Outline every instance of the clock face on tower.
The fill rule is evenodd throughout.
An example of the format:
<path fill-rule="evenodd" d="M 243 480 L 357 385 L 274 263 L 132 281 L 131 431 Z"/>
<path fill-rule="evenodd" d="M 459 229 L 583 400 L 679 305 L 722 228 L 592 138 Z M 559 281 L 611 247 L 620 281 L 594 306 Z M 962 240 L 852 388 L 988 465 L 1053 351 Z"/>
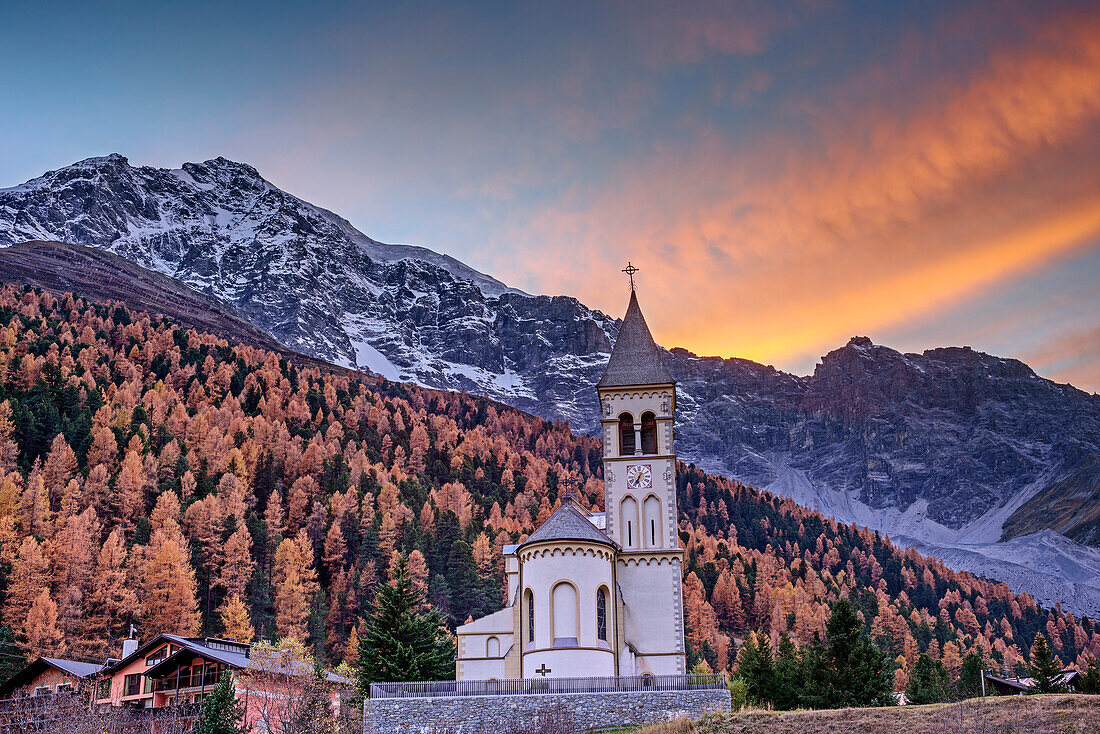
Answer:
<path fill-rule="evenodd" d="M 626 483 L 628 488 L 633 489 L 647 489 L 652 487 L 652 471 L 650 465 L 629 465 L 626 470 Z"/>

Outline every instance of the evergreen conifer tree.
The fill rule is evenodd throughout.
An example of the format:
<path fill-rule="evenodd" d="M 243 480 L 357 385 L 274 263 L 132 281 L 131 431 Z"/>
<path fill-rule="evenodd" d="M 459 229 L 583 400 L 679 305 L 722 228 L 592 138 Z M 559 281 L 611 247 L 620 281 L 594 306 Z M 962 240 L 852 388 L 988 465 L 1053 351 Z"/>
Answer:
<path fill-rule="evenodd" d="M 909 681 L 905 689 L 906 701 L 911 704 L 926 704 L 944 702 L 951 698 L 950 683 L 950 676 L 940 660 L 934 660 L 926 654 L 921 654 L 910 673 Z"/>
<path fill-rule="evenodd" d="M 450 591 L 449 608 L 452 623 L 457 626 L 465 622 L 469 616 L 479 617 L 484 611 L 483 582 L 479 576 L 471 547 L 464 540 L 458 540 L 452 544 L 447 563 L 447 578 Z"/>
<path fill-rule="evenodd" d="M 1054 656 L 1044 636 L 1040 633 L 1036 637 L 1031 651 L 1030 670 L 1034 682 L 1030 692 L 1036 694 L 1061 693 L 1066 691 L 1066 687 L 1061 677 L 1062 667 L 1060 663 Z"/>
<path fill-rule="evenodd" d="M 880 706 L 892 704 L 892 676 L 890 671 L 888 655 L 875 646 L 870 637 L 866 635 L 852 605 L 846 598 L 842 598 L 834 605 L 826 626 L 827 638 L 827 657 L 830 670 L 827 696 L 829 707 L 868 706 Z"/>
<path fill-rule="evenodd" d="M 0 653 L 4 653 L 0 657 L 0 680 L 7 680 L 24 668 L 27 663 L 27 657 L 22 647 L 15 644 L 15 634 L 10 624 L 4 624 L 0 629 Z"/>
<path fill-rule="evenodd" d="M 799 704 L 801 699 L 802 679 L 798 654 L 794 644 L 787 634 L 783 632 L 778 646 L 775 663 L 773 693 L 774 691 L 774 704 L 777 709 L 788 710 L 796 708 Z"/>
<path fill-rule="evenodd" d="M 774 697 L 774 663 L 769 641 L 765 634 L 759 632 L 747 638 L 738 657 L 739 671 L 746 684 L 748 699 L 755 703 L 764 704 L 772 703 Z"/>
<path fill-rule="evenodd" d="M 811 708 L 828 708 L 832 706 L 833 694 L 832 672 L 830 668 L 827 649 L 816 632 L 811 643 L 803 647 L 799 657 L 802 685 L 800 693 L 801 704 Z"/>
<path fill-rule="evenodd" d="M 1078 688 L 1081 693 L 1095 695 L 1100 693 L 1100 661 L 1095 657 L 1089 656 L 1086 667 L 1078 681 Z M 2 635 L 3 630 L 0 630 L 0 635 Z"/>
<path fill-rule="evenodd" d="M 442 618 L 434 608 L 423 614 L 416 612 L 423 601 L 422 595 L 416 591 L 409 577 L 405 557 L 397 559 L 392 581 L 378 590 L 371 616 L 367 621 L 361 638 L 359 658 L 360 684 L 366 689 L 370 683 L 384 681 L 420 681 L 453 679 L 455 673 L 454 646 L 444 627 Z"/>
<path fill-rule="evenodd" d="M 225 671 L 209 697 L 205 700 L 199 717 L 195 724 L 194 734 L 245 734 L 243 705 L 236 699 L 235 688 L 231 672 Z"/>
<path fill-rule="evenodd" d="M 972 651 L 964 657 L 958 682 L 958 693 L 963 698 L 971 698 L 981 695 L 982 689 L 982 676 L 984 672 L 984 665 L 980 654 L 976 651 Z"/>

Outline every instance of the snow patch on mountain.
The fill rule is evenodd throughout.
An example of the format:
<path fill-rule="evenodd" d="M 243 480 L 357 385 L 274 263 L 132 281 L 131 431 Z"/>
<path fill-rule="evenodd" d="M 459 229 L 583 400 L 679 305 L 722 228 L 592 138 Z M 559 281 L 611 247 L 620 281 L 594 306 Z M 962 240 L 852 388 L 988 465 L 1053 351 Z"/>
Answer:
<path fill-rule="evenodd" d="M 598 430 L 599 412 L 594 387 L 605 365 L 620 322 L 571 298 L 527 295 L 450 257 L 419 247 L 378 243 L 337 215 L 279 190 L 250 166 L 219 158 L 170 170 L 133 166 L 116 154 L 80 162 L 0 192 L 0 246 L 30 239 L 59 240 L 108 250 L 136 263 L 174 277 L 225 302 L 289 348 L 339 365 L 368 369 L 389 379 L 482 394 L 588 433 Z M 698 356 L 680 348 L 664 353 L 668 368 L 677 381 L 677 441 L 683 457 L 704 469 L 762 486 L 838 518 L 942 549 L 959 563 L 995 564 L 1030 591 L 1051 586 L 1026 564 L 1027 545 L 1008 562 L 996 556 L 1001 525 L 1014 510 L 1100 452 L 1100 397 L 1042 379 L 1021 362 L 954 347 L 907 355 L 858 337 L 824 357 L 812 376 L 800 377 L 742 359 Z M 1043 543 L 1047 573 L 1068 573 L 1096 562 L 1092 555 L 1075 556 L 1075 547 Z M 1064 588 L 1067 607 L 1086 596 Z M 1093 585 L 1086 574 L 1065 583 Z"/>
<path fill-rule="evenodd" d="M 854 523 L 880 531 L 896 542 L 942 560 L 950 567 L 1007 583 L 1014 589 L 1027 591 L 1048 607 L 1057 602 L 1076 614 L 1096 617 L 1100 612 L 1100 552 L 1081 545 L 1053 531 L 1046 530 L 1004 542 L 997 542 L 1003 521 L 1022 500 L 1035 492 L 1034 484 L 1022 489 L 1009 505 L 986 514 L 961 529 L 951 529 L 928 518 L 927 500 L 918 500 L 903 511 L 895 507 L 878 511 L 859 501 L 854 492 L 834 489 L 814 483 L 803 470 L 793 468 L 773 455 L 768 458 L 778 478 L 765 487 L 766 491 L 786 497 L 845 523 Z"/>
<path fill-rule="evenodd" d="M 1013 590 L 1025 590 L 1047 607 L 1060 602 L 1063 607 L 1079 616 L 1097 617 L 1100 613 L 1100 552 L 1076 543 L 1053 531 L 1045 530 L 1000 543 L 942 545 L 923 542 L 902 536 L 891 536 L 892 540 L 927 555 L 937 557 L 950 567 L 1007 583 Z"/>

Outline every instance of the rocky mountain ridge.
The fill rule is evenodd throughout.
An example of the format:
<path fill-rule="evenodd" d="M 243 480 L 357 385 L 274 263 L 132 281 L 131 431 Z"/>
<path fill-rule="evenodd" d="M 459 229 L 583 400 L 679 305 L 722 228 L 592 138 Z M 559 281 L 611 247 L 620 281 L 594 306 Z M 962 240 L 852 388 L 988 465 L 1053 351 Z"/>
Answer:
<path fill-rule="evenodd" d="M 564 419 L 583 432 L 596 428 L 595 384 L 610 352 L 619 322 L 566 296 L 529 296 L 447 257 L 424 249 L 375 242 L 338 216 L 277 189 L 249 166 L 220 158 L 171 170 L 132 166 L 120 155 L 86 160 L 0 192 L 0 245 L 35 239 L 55 239 L 103 249 L 181 281 L 227 303 L 287 347 L 340 365 L 370 369 L 389 379 L 481 393 L 551 419 Z M 1100 453 L 1100 397 L 1042 379 L 1023 363 L 956 346 L 909 355 L 857 338 L 825 356 L 811 377 L 794 376 L 747 360 L 700 357 L 680 348 L 666 352 L 667 365 L 679 384 L 678 445 L 686 461 L 776 491 L 830 514 L 920 543 L 956 547 L 994 559 L 1006 519 L 1054 485 L 1068 498 L 1088 495 L 1072 483 L 1090 457 Z M 1048 571 L 1023 565 L 1039 579 Z M 1066 576 L 1069 584 L 1093 581 Z"/>

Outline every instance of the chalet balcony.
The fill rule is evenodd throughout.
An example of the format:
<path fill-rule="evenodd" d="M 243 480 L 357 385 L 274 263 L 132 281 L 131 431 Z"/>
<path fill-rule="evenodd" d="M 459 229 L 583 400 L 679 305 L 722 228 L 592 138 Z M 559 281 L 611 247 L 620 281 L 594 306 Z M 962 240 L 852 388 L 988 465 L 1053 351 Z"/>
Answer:
<path fill-rule="evenodd" d="M 173 692 L 201 688 L 213 688 L 219 681 L 219 674 L 213 670 L 207 670 L 204 675 L 200 670 L 190 674 L 181 674 L 178 679 L 175 675 L 162 678 L 155 679 L 153 688 L 154 692 Z"/>

